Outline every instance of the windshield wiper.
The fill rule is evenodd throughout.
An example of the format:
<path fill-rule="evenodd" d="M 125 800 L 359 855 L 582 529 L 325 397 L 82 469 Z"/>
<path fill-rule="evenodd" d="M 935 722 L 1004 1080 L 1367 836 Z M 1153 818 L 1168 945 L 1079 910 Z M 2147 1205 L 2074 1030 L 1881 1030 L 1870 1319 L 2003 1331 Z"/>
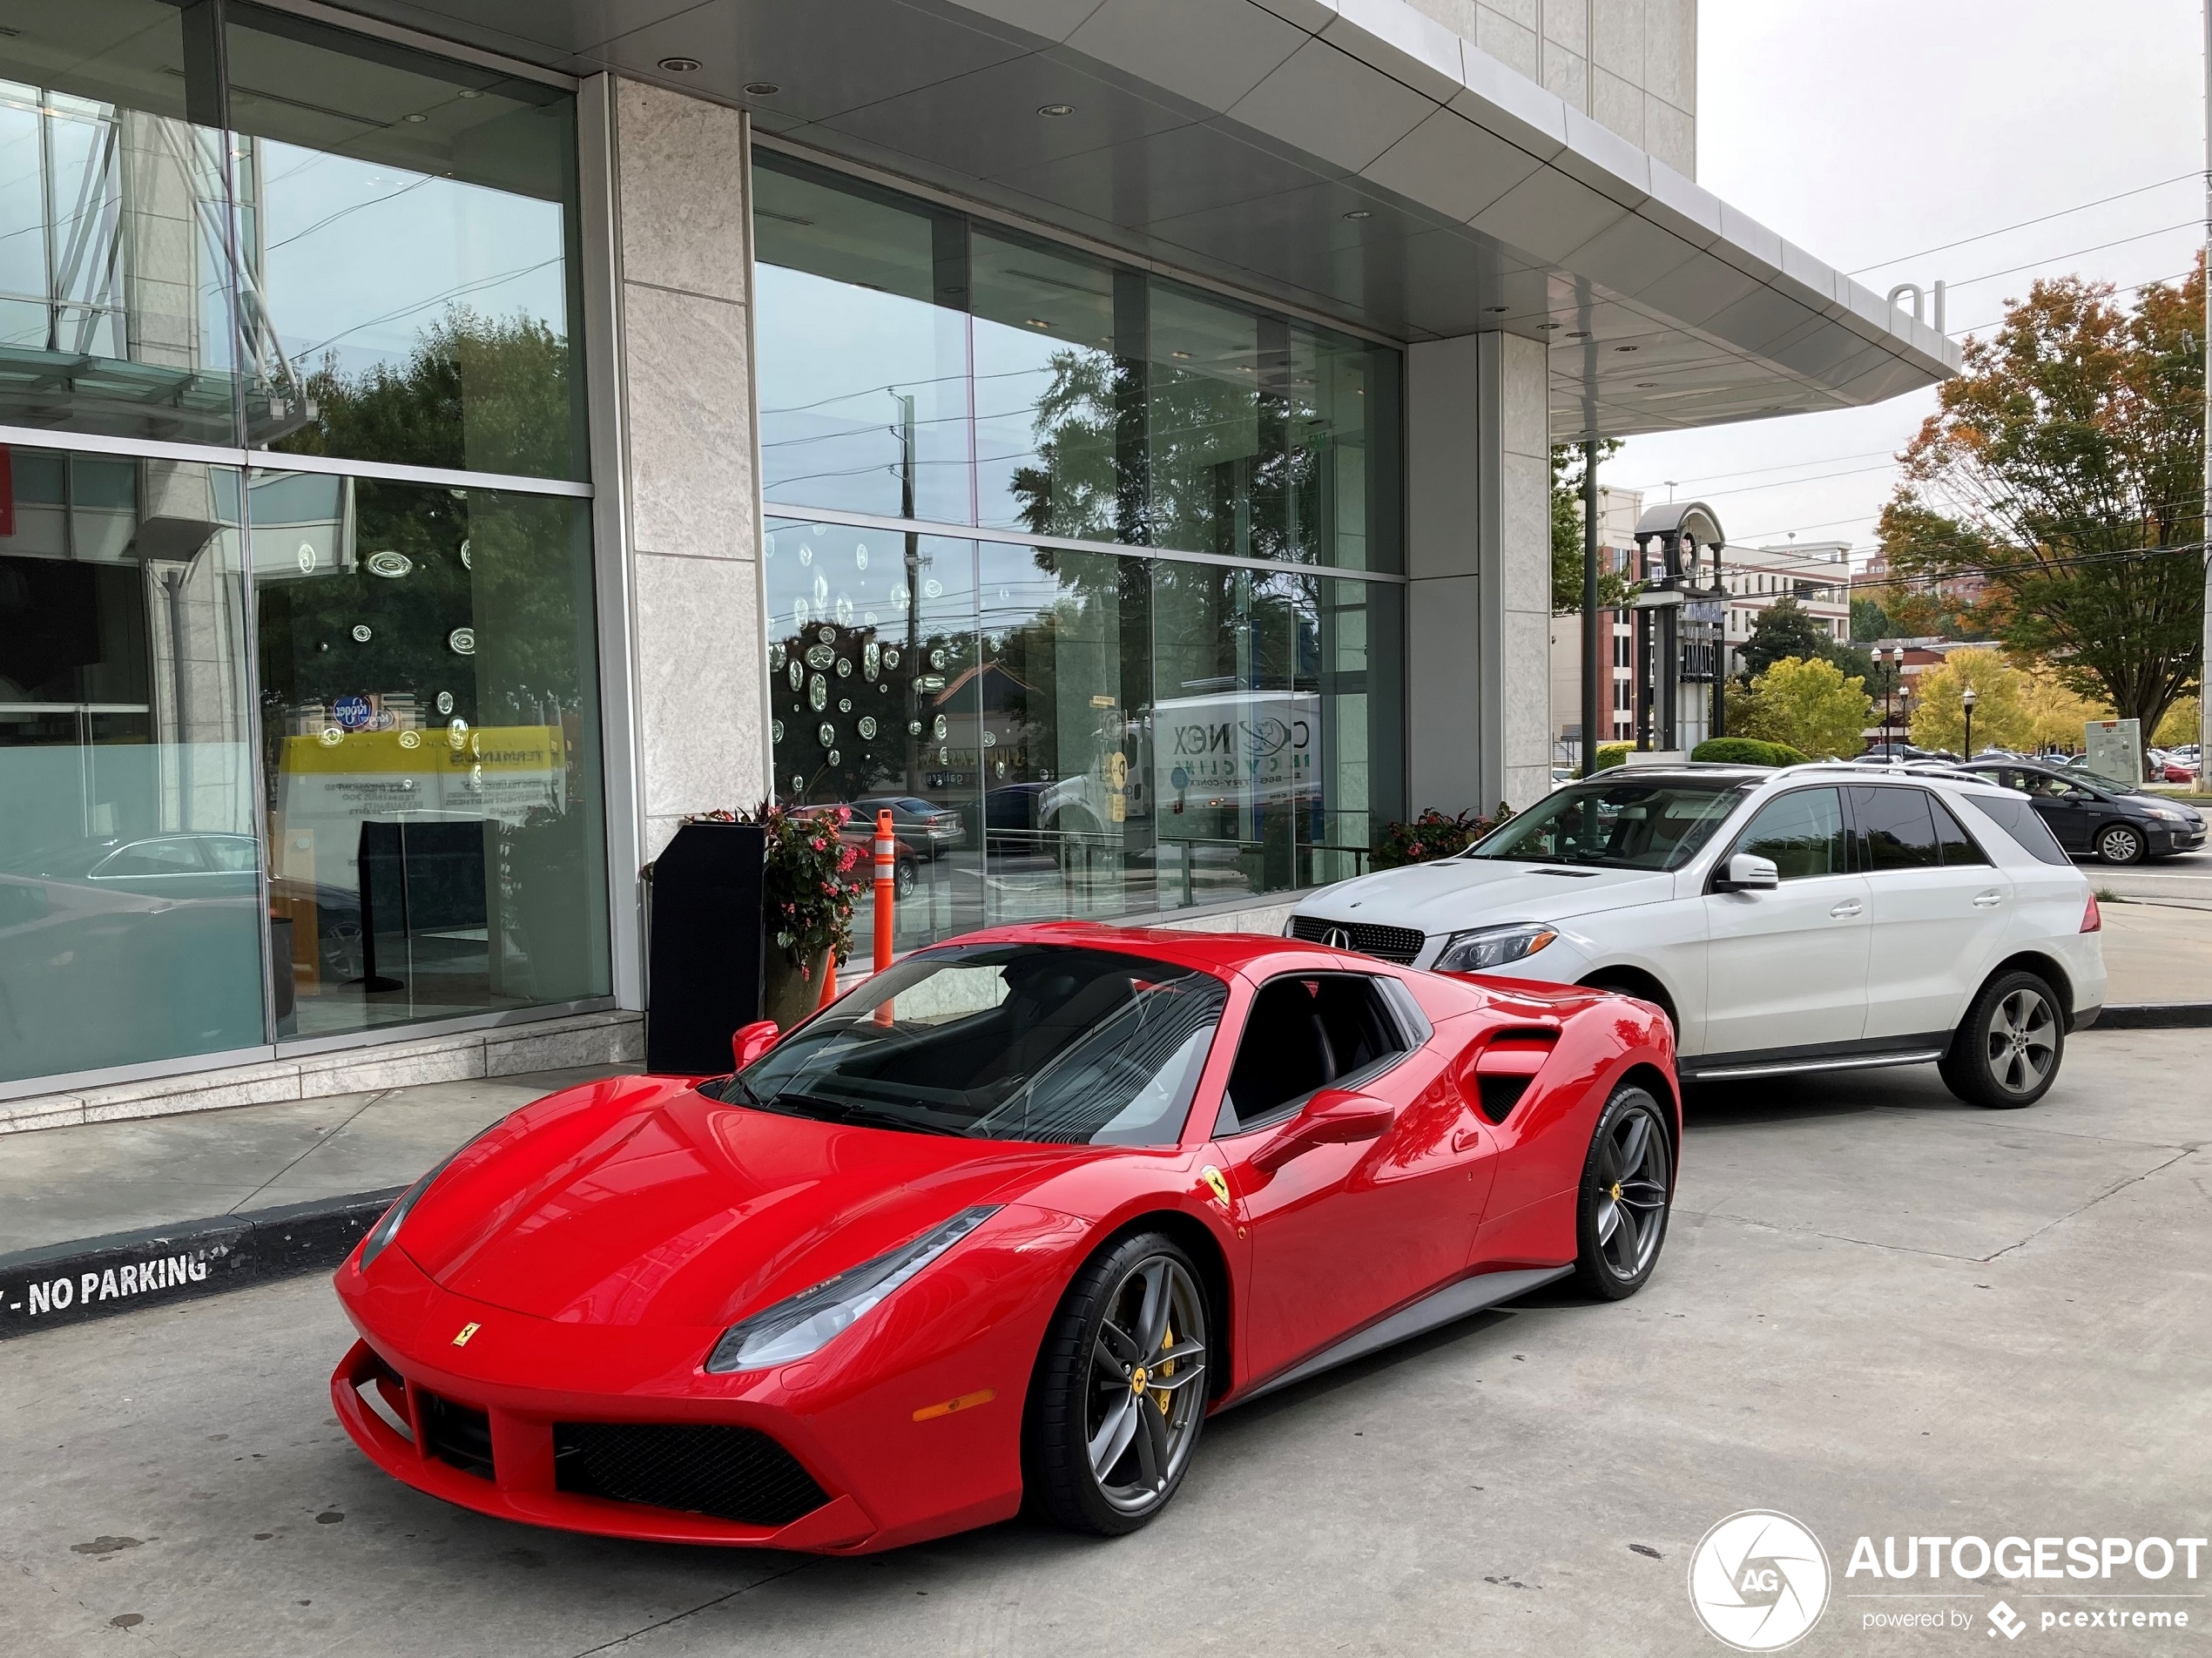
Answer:
<path fill-rule="evenodd" d="M 913 1118 L 894 1110 L 803 1094 L 784 1093 L 776 1095 L 778 1106 L 792 1100 L 810 1109 L 810 1115 L 826 1115 L 850 1123 L 936 1135 L 962 1136 L 964 1130 Z"/>

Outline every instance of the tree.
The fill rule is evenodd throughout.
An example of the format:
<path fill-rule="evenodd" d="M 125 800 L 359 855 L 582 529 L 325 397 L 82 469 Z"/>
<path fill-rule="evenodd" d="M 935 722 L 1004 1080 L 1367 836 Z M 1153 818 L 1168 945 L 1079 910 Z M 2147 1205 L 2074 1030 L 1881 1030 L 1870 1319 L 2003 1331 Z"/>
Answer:
<path fill-rule="evenodd" d="M 2199 697 L 2192 695 L 2179 699 L 2169 710 L 2151 740 L 2161 747 L 2177 747 L 2196 745 L 2199 739 L 2200 720 Z"/>
<path fill-rule="evenodd" d="M 1939 407 L 1905 453 L 1905 475 L 1882 515 L 1878 531 L 1892 569 L 1907 576 L 1940 577 L 1981 571 L 1988 582 L 1981 614 L 1994 636 L 2013 655 L 2043 657 L 2077 693 L 2101 698 L 2149 733 L 2199 677 L 2202 603 L 2204 271 L 2202 261 L 2182 285 L 2145 287 L 2131 309 L 2114 302 L 2112 285 L 2071 278 L 2033 283 L 2027 300 L 2012 306 L 1994 338 L 1966 341 L 1964 372 L 1939 388 Z"/>
<path fill-rule="evenodd" d="M 1977 747 L 2025 748 L 2033 741 L 2035 718 L 2027 696 L 2028 678 L 1994 649 L 1953 650 L 1940 666 L 1922 674 L 1915 689 L 1915 704 L 1910 722 L 1910 739 L 1919 746 L 1965 753 L 1966 738 L 1963 691 L 1969 685 L 1976 691 L 1973 738 Z"/>
<path fill-rule="evenodd" d="M 2099 699 L 2083 697 L 2047 669 L 2027 670 L 2022 699 L 2032 723 L 2028 741 L 2037 751 L 2056 748 L 2079 750 L 2083 746 L 2085 725 L 2092 721 L 2114 718 L 2109 705 Z M 1979 711 L 1977 707 L 1977 731 L 1980 726 Z"/>
<path fill-rule="evenodd" d="M 1551 533 L 1552 607 L 1554 616 L 1578 615 L 1583 608 L 1584 537 L 1582 515 L 1583 450 L 1580 445 L 1554 445 L 1551 451 Z M 1599 572 L 1598 609 L 1622 609 L 1634 595 L 1635 582 L 1601 563 Z M 1602 463 L 1621 447 L 1618 440 L 1600 440 L 1598 455 Z"/>
<path fill-rule="evenodd" d="M 1892 618 L 1881 603 L 1871 597 L 1854 597 L 1851 602 L 1851 637 L 1853 642 L 1862 644 L 1900 637 Z"/>
<path fill-rule="evenodd" d="M 1835 640 L 1823 624 L 1799 604 L 1793 595 L 1784 595 L 1756 617 L 1750 634 L 1737 653 L 1742 665 L 1740 676 L 1747 684 L 1777 662 L 1789 658 L 1824 660 L 1832 664 L 1846 677 L 1871 677 L 1874 669 L 1871 659 L 1864 650 Z"/>
<path fill-rule="evenodd" d="M 1865 747 L 1863 733 L 1871 718 L 1873 704 L 1859 677 L 1846 677 L 1836 664 L 1827 660 L 1790 657 L 1772 664 L 1730 703 L 1730 734 L 1784 744 L 1811 756 L 1851 758 Z"/>

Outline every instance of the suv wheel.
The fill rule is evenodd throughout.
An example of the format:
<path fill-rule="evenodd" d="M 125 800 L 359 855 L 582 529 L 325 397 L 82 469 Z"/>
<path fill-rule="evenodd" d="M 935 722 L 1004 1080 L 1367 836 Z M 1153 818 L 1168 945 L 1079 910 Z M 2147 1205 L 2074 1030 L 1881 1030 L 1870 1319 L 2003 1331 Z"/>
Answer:
<path fill-rule="evenodd" d="M 2104 863 L 2116 865 L 2134 864 L 2141 860 L 2147 850 L 2143 832 L 2128 824 L 2113 824 L 2101 830 L 2095 838 L 2094 845 L 2097 856 Z"/>
<path fill-rule="evenodd" d="M 2031 1105 L 2047 1092 L 2058 1074 L 2065 1047 L 2065 1016 L 2056 994 L 2044 980 L 2031 972 L 2016 970 L 1996 974 L 1976 997 L 1938 1068 L 1947 1088 L 1962 1101 L 1986 1107 L 2006 1109 Z"/>

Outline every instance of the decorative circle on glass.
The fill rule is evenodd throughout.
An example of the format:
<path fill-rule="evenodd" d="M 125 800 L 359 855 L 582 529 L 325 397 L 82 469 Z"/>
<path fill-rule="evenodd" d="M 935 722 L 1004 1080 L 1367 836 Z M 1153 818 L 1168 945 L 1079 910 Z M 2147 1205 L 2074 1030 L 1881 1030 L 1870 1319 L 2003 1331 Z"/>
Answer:
<path fill-rule="evenodd" d="M 813 549 L 811 545 L 802 544 L 799 552 L 799 561 L 802 566 L 811 566 L 813 560 Z"/>
<path fill-rule="evenodd" d="M 786 732 L 785 722 L 778 718 L 772 723 L 772 737 L 773 741 L 779 743 L 785 739 Z"/>
<path fill-rule="evenodd" d="M 907 731 L 909 735 L 918 737 L 922 733 L 923 726 L 920 720 L 910 720 L 907 725 Z"/>
<path fill-rule="evenodd" d="M 421 733 L 413 730 L 406 730 L 400 732 L 398 739 L 399 745 L 402 749 L 411 751 L 420 747 L 421 740 Z"/>
<path fill-rule="evenodd" d="M 933 737 L 941 742 L 946 738 L 948 733 L 948 723 L 946 716 L 939 715 L 934 718 L 933 728 Z"/>
<path fill-rule="evenodd" d="M 836 631 L 832 626 L 823 625 L 817 630 L 817 638 L 823 644 L 833 644 L 836 637 Z"/>
<path fill-rule="evenodd" d="M 471 541 L 465 539 L 461 543 L 458 551 L 458 556 L 461 563 L 465 570 L 472 570 Z"/>
<path fill-rule="evenodd" d="M 354 642 L 363 644 L 368 643 L 373 637 L 372 630 L 367 623 L 355 623 L 350 630 L 351 636 Z"/>
<path fill-rule="evenodd" d="M 811 620 L 811 610 L 807 601 L 803 596 L 793 602 L 793 629 L 804 630 Z"/>
<path fill-rule="evenodd" d="M 477 642 L 475 629 L 469 627 L 455 628 L 448 636 L 447 643 L 455 654 L 467 657 L 475 655 Z"/>
<path fill-rule="evenodd" d="M 874 738 L 878 733 L 878 723 L 873 717 L 864 716 L 859 720 L 857 728 L 861 738 L 865 740 Z"/>
<path fill-rule="evenodd" d="M 325 746 L 335 746 L 343 741 L 344 731 L 337 726 L 327 726 L 319 733 L 319 742 Z"/>
<path fill-rule="evenodd" d="M 853 615 L 853 608 L 849 594 L 840 592 L 835 597 L 833 607 L 833 612 L 840 623 L 850 627 Z"/>
<path fill-rule="evenodd" d="M 903 611 L 908 608 L 911 603 L 911 596 L 907 588 L 902 583 L 893 590 L 892 602 L 894 609 Z"/>
<path fill-rule="evenodd" d="M 868 552 L 865 543 L 855 543 L 855 565 L 858 570 L 864 570 L 868 568 Z"/>
<path fill-rule="evenodd" d="M 303 574 L 313 574 L 319 562 L 314 548 L 309 543 L 302 542 L 297 549 L 296 559 L 299 568 Z"/>
<path fill-rule="evenodd" d="M 451 691 L 440 691 L 435 699 L 435 706 L 438 713 L 442 716 L 447 716 L 452 713 L 455 704 L 455 700 Z"/>
<path fill-rule="evenodd" d="M 949 747 L 940 747 L 938 751 L 938 758 L 941 764 L 949 764 Z"/>
<path fill-rule="evenodd" d="M 809 647 L 804 656 L 808 666 L 818 670 L 827 671 L 836 659 L 835 653 L 830 644 L 819 643 Z"/>
<path fill-rule="evenodd" d="M 853 671 L 853 664 L 849 657 L 840 657 L 836 659 L 836 671 L 840 678 L 849 678 Z"/>
<path fill-rule="evenodd" d="M 943 690 L 946 683 L 944 677 L 940 674 L 918 675 L 914 682 L 915 689 L 924 692 L 934 692 Z"/>
<path fill-rule="evenodd" d="M 813 583 L 813 595 L 817 611 L 826 615 L 829 610 L 829 590 L 825 575 L 817 572 Z"/>
<path fill-rule="evenodd" d="M 803 793 L 806 785 L 806 780 L 803 777 L 793 775 L 791 783 L 791 787 L 794 795 Z"/>
<path fill-rule="evenodd" d="M 826 721 L 819 726 L 817 735 L 821 744 L 826 748 L 834 745 L 837 740 L 836 729 L 833 724 Z"/>
<path fill-rule="evenodd" d="M 772 672 L 782 672 L 788 654 L 786 645 L 780 642 L 772 642 L 769 647 L 770 665 Z"/>
<path fill-rule="evenodd" d="M 840 711 L 849 714 L 852 711 L 853 705 L 851 698 L 841 698 L 838 704 Z"/>
<path fill-rule="evenodd" d="M 787 677 L 791 689 L 795 692 L 802 687 L 805 677 L 804 667 L 799 660 L 793 659 L 787 664 Z"/>
<path fill-rule="evenodd" d="M 771 533 L 763 536 L 763 561 L 772 560 L 776 552 L 776 536 Z"/>
<path fill-rule="evenodd" d="M 826 677 L 819 673 L 810 677 L 807 688 L 807 698 L 809 705 L 813 710 L 819 712 L 826 707 L 827 701 L 827 685 Z"/>
<path fill-rule="evenodd" d="M 900 652 L 895 648 L 886 648 L 882 654 L 883 665 L 888 670 L 895 670 L 899 667 L 900 660 Z"/>
<path fill-rule="evenodd" d="M 878 613 L 873 610 L 862 612 L 862 620 L 865 625 L 872 626 L 875 625 L 879 620 Z"/>
<path fill-rule="evenodd" d="M 862 653 L 862 670 L 864 677 L 872 683 L 878 678 L 882 664 L 882 652 L 880 645 L 873 639 L 865 644 Z"/>
<path fill-rule="evenodd" d="M 457 749 L 462 746 L 467 739 L 469 729 L 468 721 L 464 718 L 455 717 L 448 725 L 448 736 L 450 745 Z"/>
<path fill-rule="evenodd" d="M 946 666 L 947 661 L 946 653 L 941 649 L 933 649 L 929 653 L 928 658 L 930 666 L 936 670 L 941 670 Z"/>
<path fill-rule="evenodd" d="M 995 732 L 986 731 L 981 738 L 982 745 L 985 748 L 995 747 L 999 739 Z"/>
<path fill-rule="evenodd" d="M 835 749 L 830 749 L 826 756 L 827 764 L 833 767 L 840 764 L 842 757 L 840 751 Z"/>
<path fill-rule="evenodd" d="M 943 594 L 942 583 L 934 578 L 928 578 L 922 584 L 922 594 L 925 598 L 936 598 Z"/>
<path fill-rule="evenodd" d="M 413 568 L 413 562 L 403 553 L 392 549 L 382 549 L 369 554 L 364 563 L 370 574 L 387 579 L 397 579 L 409 574 Z"/>

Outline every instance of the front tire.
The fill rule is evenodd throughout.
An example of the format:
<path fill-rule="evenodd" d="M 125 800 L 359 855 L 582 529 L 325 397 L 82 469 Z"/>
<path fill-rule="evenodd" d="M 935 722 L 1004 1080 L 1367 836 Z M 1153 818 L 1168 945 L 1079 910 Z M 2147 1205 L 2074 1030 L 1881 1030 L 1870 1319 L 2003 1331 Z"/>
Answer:
<path fill-rule="evenodd" d="M 2146 839 L 2141 831 L 2125 824 L 2113 824 L 2100 832 L 2094 842 L 2096 855 L 2101 862 L 2110 865 L 2131 865 L 2143 860 L 2147 849 Z"/>
<path fill-rule="evenodd" d="M 1584 1289 L 1604 1300 L 1622 1300 L 1640 1290 L 1654 1270 L 1662 1245 L 1671 1204 L 1674 1171 L 1670 1131 L 1666 1115 L 1649 1089 L 1624 1084 L 1608 1101 L 1592 1139 L 1578 1193 L 1578 1279 Z"/>
<path fill-rule="evenodd" d="M 1183 1247 L 1162 1233 L 1137 1233 L 1084 1265 L 1068 1290 L 1049 1326 L 1032 1385 L 1024 1448 L 1031 1495 L 1042 1511 L 1067 1529 L 1105 1536 L 1125 1535 L 1149 1522 L 1170 1502 L 1186 1472 L 1204 1421 L 1210 1312 L 1197 1268 Z"/>
<path fill-rule="evenodd" d="M 1966 1102 L 1995 1109 L 2016 1109 L 2035 1103 L 2053 1084 L 2063 1058 L 2066 1021 L 2056 994 L 2044 979 L 2023 969 L 1997 974 L 1977 995 L 1938 1068 L 1950 1092 Z"/>

